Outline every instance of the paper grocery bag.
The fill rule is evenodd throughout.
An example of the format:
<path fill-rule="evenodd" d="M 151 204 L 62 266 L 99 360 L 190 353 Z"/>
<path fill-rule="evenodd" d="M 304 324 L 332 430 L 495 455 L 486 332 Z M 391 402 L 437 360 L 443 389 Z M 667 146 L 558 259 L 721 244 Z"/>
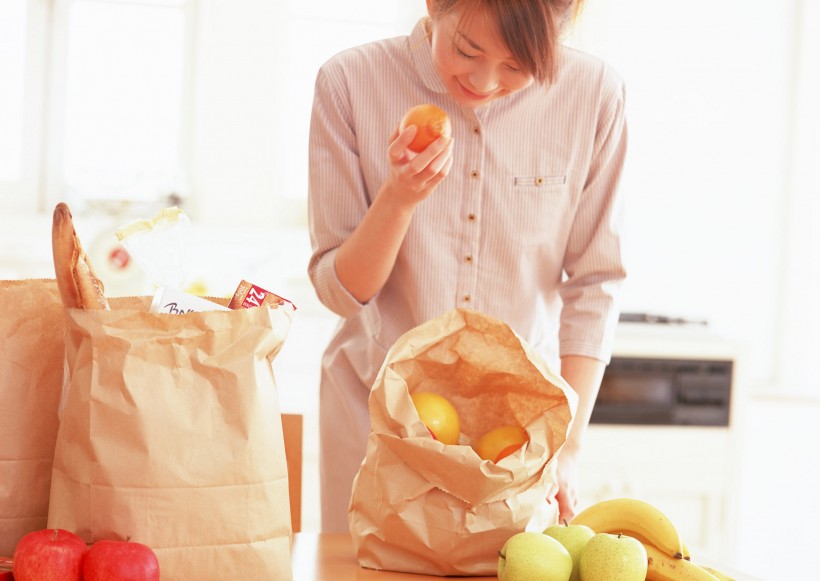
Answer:
<path fill-rule="evenodd" d="M 46 527 L 52 461 L 58 425 L 58 409 L 63 381 L 64 359 L 64 322 L 62 305 L 55 280 L 19 280 L 15 281 L 0 281 L 0 556 L 11 556 L 20 538 L 26 533 Z"/>
<path fill-rule="evenodd" d="M 136 299 L 110 299 L 111 311 L 66 310 L 66 346 L 70 377 L 54 458 L 48 525 L 75 531 L 88 542 L 104 539 L 129 539 L 146 544 L 156 552 L 163 580 L 291 580 L 290 547 L 291 531 L 287 473 L 279 403 L 271 363 L 283 345 L 290 323 L 290 310 L 262 308 L 198 312 L 176 315 L 148 313 L 148 297 Z"/>
<path fill-rule="evenodd" d="M 354 481 L 348 520 L 358 560 L 363 567 L 437 575 L 495 575 L 499 550 L 510 536 L 524 530 L 540 530 L 557 522 L 557 504 L 545 501 L 555 477 L 555 455 L 565 440 L 577 398 L 568 384 L 504 323 L 480 313 L 459 308 L 421 325 L 400 337 L 387 354 L 368 399 L 371 427 L 364 459 Z M 451 400 L 461 419 L 460 444 L 446 445 L 434 439 L 419 418 L 410 395 L 419 390 L 435 392 Z M 497 464 L 480 458 L 468 444 L 493 427 L 512 424 L 526 427 L 530 442 Z"/>

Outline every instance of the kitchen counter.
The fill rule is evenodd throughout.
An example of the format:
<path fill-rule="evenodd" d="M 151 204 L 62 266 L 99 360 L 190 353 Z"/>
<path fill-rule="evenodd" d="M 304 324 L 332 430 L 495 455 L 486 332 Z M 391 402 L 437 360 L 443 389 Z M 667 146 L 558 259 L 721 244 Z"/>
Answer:
<path fill-rule="evenodd" d="M 443 577 L 398 572 L 375 570 L 361 567 L 356 560 L 350 534 L 326 534 L 301 532 L 295 534 L 292 551 L 293 581 L 406 581 L 441 580 Z M 704 563 L 714 566 L 730 575 L 737 581 L 763 581 L 763 580 L 715 563 Z M 10 566 L 10 559 L 6 559 L 4 563 L 0 560 L 0 581 L 12 581 L 12 574 L 3 571 Z M 470 579 L 483 580 L 497 579 L 495 575 L 479 577 L 470 577 Z"/>
<path fill-rule="evenodd" d="M 295 534 L 292 555 L 294 581 L 421 581 L 427 579 L 442 579 L 442 577 L 367 569 L 359 566 L 355 556 L 351 539 L 348 534 L 323 534 L 302 532 Z M 733 576 L 736 581 L 764 581 L 759 579 L 714 563 L 706 563 L 716 567 Z M 472 577 L 469 579 L 497 579 L 495 575 L 484 577 Z"/>
<path fill-rule="evenodd" d="M 355 557 L 352 541 L 349 534 L 325 534 L 300 532 L 295 534 L 292 552 L 293 574 L 294 581 L 355 581 L 362 580 L 385 581 L 421 581 L 425 579 L 442 579 L 442 577 L 368 569 L 360 566 Z M 471 579 L 496 579 L 495 575 L 487 577 L 471 577 Z"/>

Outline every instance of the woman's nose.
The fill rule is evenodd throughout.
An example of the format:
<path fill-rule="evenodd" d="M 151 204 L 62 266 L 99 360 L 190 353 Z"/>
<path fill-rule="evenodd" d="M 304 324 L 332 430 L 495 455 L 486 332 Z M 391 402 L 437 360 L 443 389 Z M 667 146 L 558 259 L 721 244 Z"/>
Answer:
<path fill-rule="evenodd" d="M 481 67 L 473 71 L 469 77 L 470 82 L 475 90 L 481 93 L 486 94 L 493 92 L 499 87 L 499 82 L 498 77 L 492 69 L 491 67 Z"/>

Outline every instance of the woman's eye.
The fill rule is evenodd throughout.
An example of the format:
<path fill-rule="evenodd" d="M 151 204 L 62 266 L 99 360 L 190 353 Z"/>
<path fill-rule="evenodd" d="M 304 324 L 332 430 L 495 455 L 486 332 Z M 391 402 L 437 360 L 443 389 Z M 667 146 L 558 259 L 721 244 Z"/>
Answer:
<path fill-rule="evenodd" d="M 475 55 L 471 55 L 467 53 L 460 49 L 461 48 L 456 47 L 456 50 L 457 54 L 464 58 L 471 59 L 476 58 Z"/>

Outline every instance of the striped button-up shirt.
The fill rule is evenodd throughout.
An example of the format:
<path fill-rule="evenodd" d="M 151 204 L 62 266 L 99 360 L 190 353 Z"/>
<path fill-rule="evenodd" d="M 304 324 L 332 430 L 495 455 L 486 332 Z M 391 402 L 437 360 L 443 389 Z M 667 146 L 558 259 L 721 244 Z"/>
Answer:
<path fill-rule="evenodd" d="M 462 108 L 449 95 L 434 68 L 422 21 L 410 35 L 345 50 L 323 66 L 317 78 L 310 141 L 310 222 L 314 255 L 308 269 L 321 302 L 345 319 L 362 319 L 354 328 L 366 330 L 366 337 L 342 325 L 334 342 L 359 343 L 362 357 L 372 350 L 366 343 L 375 342 L 387 349 L 401 333 L 454 307 L 468 307 L 503 320 L 554 363 L 558 352 L 608 360 L 617 316 L 616 295 L 624 274 L 621 256 L 621 201 L 616 191 L 626 148 L 623 82 L 601 60 L 565 47 L 557 77 L 551 85 L 536 84 L 477 109 Z M 418 207 L 390 278 L 380 293 L 364 306 L 352 297 L 338 280 L 333 265 L 336 249 L 358 225 L 387 176 L 386 153 L 391 133 L 410 106 L 430 101 L 449 112 L 453 125 L 454 164 L 449 176 Z M 381 361 L 371 361 L 369 377 Z"/>

